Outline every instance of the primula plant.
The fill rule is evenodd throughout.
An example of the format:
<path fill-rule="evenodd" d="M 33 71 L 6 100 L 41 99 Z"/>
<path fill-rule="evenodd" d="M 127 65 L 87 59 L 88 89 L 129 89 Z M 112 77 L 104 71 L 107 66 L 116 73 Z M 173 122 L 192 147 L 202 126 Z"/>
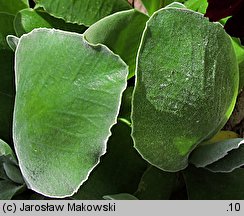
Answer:
<path fill-rule="evenodd" d="M 244 48 L 241 44 L 243 37 L 243 1 L 191 0 L 177 2 L 173 1 L 151 0 L 132 1 L 120 0 L 81 0 L 77 1 L 59 0 L 0 0 L 0 199 L 41 199 L 58 198 L 81 199 L 244 199 L 244 149 L 243 140 L 244 97 L 241 92 L 244 85 Z"/>

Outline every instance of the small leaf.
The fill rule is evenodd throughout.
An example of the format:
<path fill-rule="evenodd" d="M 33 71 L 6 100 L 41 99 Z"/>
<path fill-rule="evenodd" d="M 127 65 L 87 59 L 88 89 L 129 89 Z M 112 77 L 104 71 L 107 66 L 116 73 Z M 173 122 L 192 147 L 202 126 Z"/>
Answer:
<path fill-rule="evenodd" d="M 16 157 L 15 156 L 12 150 L 9 145 L 2 140 L 0 138 L 0 161 L 7 162 L 5 161 L 10 162 L 11 162 L 17 165 Z"/>
<path fill-rule="evenodd" d="M 188 157 L 191 151 L 200 143 L 204 140 L 210 138 L 222 128 L 231 114 L 235 104 L 238 90 L 238 66 L 230 38 L 225 32 L 220 24 L 211 22 L 200 14 L 189 10 L 172 8 L 158 10 L 148 21 L 139 50 L 137 59 L 136 84 L 132 101 L 132 135 L 135 143 L 135 147 L 142 156 L 146 160 L 153 165 L 165 171 L 177 171 L 185 168 L 188 163 Z"/>
<path fill-rule="evenodd" d="M 183 4 L 178 2 L 174 2 L 166 6 L 166 8 L 175 8 L 184 9 L 187 7 Z"/>
<path fill-rule="evenodd" d="M 199 145 L 192 153 L 190 157 L 190 162 L 196 166 L 197 167 L 204 167 L 217 161 L 220 159 L 225 157 L 231 150 L 236 149 L 240 147 L 240 145 L 244 144 L 244 140 L 241 138 L 238 138 L 234 139 L 229 139 L 220 141 L 215 143 L 205 144 Z"/>
<path fill-rule="evenodd" d="M 83 35 L 51 29 L 37 29 L 21 37 L 16 52 L 15 68 L 16 72 L 16 95 L 14 117 L 14 136 L 15 148 L 22 173 L 30 189 L 51 197 L 63 197 L 72 195 L 88 177 L 92 169 L 98 164 L 100 156 L 105 153 L 106 143 L 110 134 L 110 129 L 116 122 L 122 94 L 126 86 L 126 78 L 128 74 L 128 68 L 122 60 L 103 45 L 94 46 L 85 41 Z"/>
<path fill-rule="evenodd" d="M 13 35 L 8 35 L 6 39 L 7 39 L 7 42 L 10 48 L 14 51 L 16 50 L 19 40 L 19 38 Z"/>
<path fill-rule="evenodd" d="M 124 10 L 131 9 L 131 8 L 128 2 L 124 0 L 95 0 L 91 1 L 83 0 L 78 1 L 56 0 L 36 0 L 39 7 L 43 7 L 48 13 L 57 18 L 61 18 L 68 22 L 80 24 L 87 26 L 91 25 L 102 18 L 116 12 Z"/>
<path fill-rule="evenodd" d="M 207 169 L 213 172 L 231 172 L 236 169 L 244 165 L 244 145 L 241 145 L 238 149 L 234 149 L 227 154 L 226 156 L 215 162 L 205 167 Z"/>
<path fill-rule="evenodd" d="M 147 10 L 147 11 L 150 16 L 156 11 L 164 6 L 163 3 L 165 1 L 161 0 L 141 0 L 143 4 Z"/>
<path fill-rule="evenodd" d="M 131 122 L 131 117 L 130 119 L 131 113 L 131 109 L 132 95 L 134 87 L 126 87 L 128 88 L 124 91 L 121 104 L 119 116 L 120 118 L 125 119 L 130 122 Z"/>
<path fill-rule="evenodd" d="M 199 145 L 203 145 L 210 144 L 226 140 L 228 139 L 239 138 L 240 136 L 236 133 L 232 131 L 228 131 L 222 130 L 220 131 L 213 137 L 211 139 L 206 141 Z M 233 116 L 233 113 L 232 114 Z"/>
<path fill-rule="evenodd" d="M 12 199 L 13 196 L 22 191 L 26 187 L 23 185 L 17 185 L 7 180 L 0 180 L 0 200 L 8 200 Z"/>
<path fill-rule="evenodd" d="M 107 195 L 103 197 L 105 200 L 138 200 L 136 197 L 130 194 L 126 193 L 120 193 L 122 194 Z"/>
<path fill-rule="evenodd" d="M 206 11 L 208 6 L 208 1 L 206 0 L 187 0 L 184 4 L 187 8 L 197 12 L 201 12 L 199 13 L 205 14 Z"/>
<path fill-rule="evenodd" d="M 14 27 L 17 35 L 20 36 L 31 31 L 36 28 L 52 28 L 64 30 L 73 32 L 82 33 L 86 30 L 86 27 L 80 25 L 68 23 L 67 24 L 64 20 L 55 18 L 43 11 L 38 10 L 34 10 L 29 8 L 27 9 L 21 10 L 16 16 L 14 22 Z"/>
<path fill-rule="evenodd" d="M 28 0 L 0 0 L 0 12 L 3 12 L 8 13 L 14 15 L 19 11 L 23 9 L 28 7 L 29 5 Z"/>
<path fill-rule="evenodd" d="M 21 173 L 19 167 L 18 167 L 14 164 L 5 162 L 4 164 L 3 162 L 3 165 L 5 172 L 9 179 L 16 183 L 20 184 L 24 184 L 24 181 Z"/>
<path fill-rule="evenodd" d="M 240 63 L 239 65 L 239 69 L 240 79 L 239 77 L 240 80 L 239 85 L 239 89 L 242 90 L 244 86 L 244 61 Z"/>
<path fill-rule="evenodd" d="M 141 0 L 143 4 L 147 10 L 148 14 L 151 16 L 155 11 L 159 10 L 159 9 L 171 4 L 172 4 L 171 7 L 177 7 L 181 4 L 179 3 L 186 1 L 184 0 L 177 0 L 179 1 L 171 0 Z"/>
<path fill-rule="evenodd" d="M 142 175 L 146 168 L 146 162 L 144 161 L 133 147 L 133 141 L 130 135 L 131 131 L 130 127 L 124 123 L 118 122 L 112 129 L 112 136 L 108 139 L 107 152 L 103 157 L 102 155 L 100 162 L 96 168 L 92 171 L 87 181 L 82 185 L 78 191 L 73 197 L 75 199 L 102 199 L 103 196 L 107 194 L 129 193 L 131 194 L 135 192 Z"/>
<path fill-rule="evenodd" d="M 241 45 L 240 40 L 236 38 L 232 38 L 232 42 L 237 58 L 239 64 L 243 62 L 244 60 L 244 46 Z"/>
<path fill-rule="evenodd" d="M 188 196 L 190 200 L 244 200 L 244 187 L 243 183 L 244 175 L 244 169 L 240 168 L 230 173 L 213 173 L 204 169 L 200 168 L 189 167 L 188 169 L 184 171 L 184 174 L 187 187 Z"/>
<path fill-rule="evenodd" d="M 165 172 L 156 168 L 152 166 L 149 166 L 147 170 L 144 173 L 142 177 L 137 190 L 134 195 L 140 199 L 141 200 L 164 200 L 169 199 L 176 184 L 176 173 L 173 173 Z"/>
<path fill-rule="evenodd" d="M 143 14 L 136 10 L 132 9 L 127 11 L 122 11 L 106 17 L 97 22 L 90 27 L 88 29 L 84 34 L 86 39 L 91 43 L 96 44 L 100 43 L 105 45 L 109 47 L 112 51 L 120 56 L 129 66 L 130 73 L 128 78 L 134 76 L 135 70 L 136 61 L 136 57 L 139 46 L 141 39 L 142 34 L 146 24 L 148 17 L 144 14 Z"/>

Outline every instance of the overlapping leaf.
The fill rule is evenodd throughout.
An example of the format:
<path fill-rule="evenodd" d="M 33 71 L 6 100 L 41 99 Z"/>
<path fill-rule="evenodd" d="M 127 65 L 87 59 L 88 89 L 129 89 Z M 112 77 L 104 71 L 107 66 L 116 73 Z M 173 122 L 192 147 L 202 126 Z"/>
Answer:
<path fill-rule="evenodd" d="M 62 18 L 67 22 L 82 24 L 82 25 L 89 26 L 104 17 L 113 13 L 124 10 L 131 9 L 131 7 L 127 1 L 123 0 L 95 0 L 91 1 L 83 0 L 78 1 L 56 0 L 35 0 L 38 6 L 42 7 L 50 14 L 58 18 Z"/>
<path fill-rule="evenodd" d="M 14 27 L 17 35 L 20 36 L 26 33 L 30 32 L 34 29 L 43 27 L 48 28 L 52 28 L 64 30 L 73 32 L 82 33 L 84 32 L 86 28 L 84 26 L 75 24 L 67 23 L 64 20 L 55 18 L 51 16 L 47 13 L 43 11 L 39 10 L 34 10 L 29 8 L 27 9 L 21 10 L 16 16 L 14 22 Z"/>
<path fill-rule="evenodd" d="M 16 52 L 16 95 L 14 121 L 14 138 L 15 148 L 22 173 L 29 187 L 42 194 L 53 197 L 63 197 L 72 195 L 87 178 L 90 172 L 99 161 L 99 157 L 105 153 L 107 139 L 110 135 L 110 129 L 115 122 L 117 117 L 122 93 L 125 88 L 128 71 L 126 64 L 106 47 L 102 45 L 94 46 L 85 41 L 83 35 L 51 29 L 37 29 L 28 34 L 21 37 Z"/>
<path fill-rule="evenodd" d="M 238 67 L 231 41 L 229 37 L 218 23 L 212 23 L 198 13 L 188 10 L 168 8 L 160 10 L 149 19 L 138 54 L 137 71 L 136 70 L 137 79 L 133 97 L 132 116 L 132 123 L 133 129 L 132 134 L 136 148 L 144 158 L 152 164 L 163 170 L 170 171 L 177 171 L 186 167 L 188 162 L 188 155 L 201 141 L 210 137 L 216 133 L 225 123 L 233 110 L 238 90 Z"/>
<path fill-rule="evenodd" d="M 10 199 L 17 193 L 23 190 L 25 187 L 23 179 L 18 167 L 17 166 L 17 162 L 14 154 L 11 148 L 4 141 L 0 140 L 0 200 L 6 200 Z"/>
<path fill-rule="evenodd" d="M 208 1 L 206 0 L 189 0 L 185 1 L 184 5 L 189 9 L 199 12 L 203 14 L 205 13 L 208 6 Z"/>
<path fill-rule="evenodd" d="M 243 143 L 244 145 L 244 140 L 240 138 L 237 138 L 233 139 L 228 139 L 224 140 L 214 143 L 205 144 L 201 145 L 196 149 L 192 152 L 190 159 L 191 163 L 192 163 L 197 167 L 204 167 L 209 170 L 215 172 L 230 172 L 244 165 L 244 148 Z"/>
<path fill-rule="evenodd" d="M 120 56 L 129 66 L 130 73 L 129 78 L 133 76 L 135 72 L 136 59 L 136 55 L 138 50 L 141 39 L 142 34 L 146 24 L 148 17 L 138 11 L 133 9 L 133 10 L 124 11 L 116 13 L 110 16 L 105 17 L 90 27 L 84 34 L 86 39 L 90 42 L 94 44 L 98 44 L 99 43 L 104 44 L 110 48 L 114 52 Z"/>
<path fill-rule="evenodd" d="M 147 10 L 148 14 L 151 15 L 156 11 L 163 7 L 164 7 L 174 2 L 181 2 L 181 3 L 185 1 L 186 0 L 177 0 L 179 1 L 171 0 L 142 0 L 143 5 L 144 5 Z"/>

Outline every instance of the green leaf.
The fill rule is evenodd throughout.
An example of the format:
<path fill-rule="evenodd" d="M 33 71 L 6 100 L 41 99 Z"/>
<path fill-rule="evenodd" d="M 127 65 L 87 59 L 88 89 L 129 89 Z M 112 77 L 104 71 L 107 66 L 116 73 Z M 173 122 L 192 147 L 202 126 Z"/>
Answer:
<path fill-rule="evenodd" d="M 130 119 L 131 113 L 131 107 L 132 95 L 134 88 L 134 87 L 130 86 L 132 87 L 127 87 L 123 94 L 120 110 L 119 117 L 123 119 L 125 119 L 130 122 L 131 122 L 131 117 Z"/>
<path fill-rule="evenodd" d="M 14 16 L 9 14 L 0 12 L 0 48 L 1 50 L 5 49 L 9 50 L 9 48 L 6 40 L 6 36 L 10 34 L 14 34 L 13 24 Z"/>
<path fill-rule="evenodd" d="M 143 4 L 147 10 L 148 14 L 151 16 L 155 11 L 159 10 L 159 9 L 171 4 L 172 8 L 173 7 L 181 5 L 178 3 L 182 3 L 186 1 L 184 0 L 177 0 L 179 1 L 171 0 L 141 0 Z M 174 3 L 175 3 L 177 4 L 172 4 Z"/>
<path fill-rule="evenodd" d="M 205 14 L 206 12 L 206 10 L 208 6 L 208 1 L 206 0 L 187 0 L 184 4 L 187 8 L 197 12 L 201 12 L 199 13 Z"/>
<path fill-rule="evenodd" d="M 143 5 L 144 5 L 147 10 L 147 11 L 150 16 L 156 11 L 164 6 L 164 4 L 163 6 L 164 0 L 142 0 Z"/>
<path fill-rule="evenodd" d="M 202 168 L 198 168 L 190 167 L 184 173 L 186 184 L 187 186 L 188 196 L 190 200 L 244 200 L 244 187 L 243 183 L 244 173 L 244 169 L 240 168 L 230 173 L 213 173 Z"/>
<path fill-rule="evenodd" d="M 43 7 L 48 13 L 57 18 L 61 18 L 68 22 L 80 24 L 87 26 L 91 25 L 102 18 L 116 12 L 124 10 L 131 9 L 131 7 L 127 1 L 123 0 L 95 0 L 91 1 L 83 0 L 78 1 L 56 0 L 36 0 L 39 7 Z"/>
<path fill-rule="evenodd" d="M 173 8 L 186 9 L 186 6 L 185 5 L 178 2 L 174 2 L 166 6 L 166 8 Z"/>
<path fill-rule="evenodd" d="M 5 161 L 10 162 L 12 162 L 17 165 L 16 157 L 15 156 L 12 150 L 9 145 L 2 140 L 0 138 L 0 161 L 7 162 Z"/>
<path fill-rule="evenodd" d="M 29 8 L 27 9 L 21 10 L 16 16 L 14 22 L 14 27 L 17 35 L 20 36 L 31 31 L 36 28 L 53 28 L 63 30 L 80 33 L 82 33 L 87 29 L 84 26 L 75 24 L 67 23 L 64 20 L 55 18 L 43 11 L 34 10 Z"/>
<path fill-rule="evenodd" d="M 15 88 L 14 85 L 14 55 L 12 51 L 9 47 L 6 40 L 7 35 L 14 34 L 13 23 L 14 16 L 4 13 L 0 13 L 0 138 L 9 143 L 13 142 L 12 141 L 12 120 L 14 101 Z"/>
<path fill-rule="evenodd" d="M 126 193 L 120 193 L 122 194 L 107 195 L 103 197 L 105 200 L 138 200 L 136 197 L 130 194 Z"/>
<path fill-rule="evenodd" d="M 240 63 L 239 66 L 239 72 L 240 76 L 239 81 L 239 90 L 242 90 L 244 86 L 244 61 Z"/>
<path fill-rule="evenodd" d="M 29 7 L 29 5 L 28 0 L 0 0 L 0 12 L 4 12 L 15 15 L 17 12 L 25 8 Z"/>
<path fill-rule="evenodd" d="M 137 190 L 134 195 L 137 197 L 141 200 L 164 200 L 169 199 L 176 184 L 176 173 L 171 173 L 160 170 L 155 167 L 151 166 L 150 165 L 143 175 L 140 182 Z"/>
<path fill-rule="evenodd" d="M 80 34 L 51 29 L 37 29 L 21 37 L 16 52 L 15 68 L 16 72 L 16 95 L 14 117 L 14 142 L 21 171 L 30 189 L 51 197 L 63 197 L 72 195 L 87 178 L 92 169 L 98 164 L 100 156 L 105 153 L 106 143 L 110 134 L 110 129 L 116 122 L 123 90 L 126 86 L 126 78 L 128 74 L 128 68 L 123 61 L 106 47 L 102 45 L 95 46 L 88 43 Z"/>
<path fill-rule="evenodd" d="M 8 35 L 6 39 L 8 44 L 11 49 L 15 52 L 16 49 L 19 41 L 19 38 L 13 35 Z"/>
<path fill-rule="evenodd" d="M 243 88 L 244 84 L 244 46 L 241 45 L 240 40 L 236 38 L 232 38 L 232 42 L 237 58 L 239 65 L 239 72 L 240 76 L 239 81 L 239 90 L 240 92 Z"/>
<path fill-rule="evenodd" d="M 193 164 L 197 167 L 204 167 L 217 161 L 220 159 L 225 157 L 231 150 L 236 149 L 240 147 L 240 145 L 244 144 L 244 140 L 240 138 L 235 138 L 237 139 L 230 139 L 224 140 L 214 143 L 206 144 L 202 144 L 197 147 L 192 153 L 189 160 Z"/>
<path fill-rule="evenodd" d="M 22 175 L 17 165 L 17 161 L 15 156 L 12 150 L 8 144 L 1 140 L 0 141 L 0 181 L 4 180 L 11 181 L 12 181 L 19 184 L 24 184 L 24 179 L 23 181 Z M 1 190 L 5 190 L 0 188 L 0 194 L 1 194 Z M 1 199 L 1 195 L 0 196 Z"/>
<path fill-rule="evenodd" d="M 139 49 L 136 76 L 136 84 L 132 101 L 132 134 L 136 148 L 143 158 L 153 165 L 165 171 L 177 171 L 183 169 L 187 166 L 189 153 L 201 142 L 211 136 L 224 126 L 234 107 L 238 90 L 238 66 L 230 38 L 225 32 L 220 24 L 210 22 L 200 14 L 193 11 L 169 8 L 160 10 L 151 17 L 144 32 L 142 42 Z"/>
<path fill-rule="evenodd" d="M 21 173 L 19 167 L 18 167 L 14 164 L 5 162 L 4 164 L 3 162 L 3 165 L 5 172 L 9 179 L 16 183 L 20 184 L 24 184 L 24 181 Z"/>
<path fill-rule="evenodd" d="M 237 58 L 239 64 L 243 62 L 244 60 L 244 46 L 241 45 L 240 40 L 236 38 L 232 38 L 232 42 Z"/>
<path fill-rule="evenodd" d="M 112 135 L 109 139 L 107 147 L 107 153 L 103 156 L 102 156 L 99 164 L 91 173 L 87 181 L 82 185 L 77 193 L 72 197 L 75 199 L 102 199 L 103 196 L 107 194 L 129 193 L 131 194 L 135 192 L 137 188 L 139 182 L 143 173 L 146 168 L 146 162 L 142 160 L 140 156 L 133 147 L 133 141 L 130 135 L 132 129 L 124 123 L 118 122 L 112 129 Z"/>
<path fill-rule="evenodd" d="M 84 34 L 86 39 L 91 43 L 96 44 L 100 44 L 98 43 L 104 44 L 109 47 L 112 51 L 120 56 L 129 66 L 130 73 L 128 78 L 132 77 L 135 73 L 136 57 L 139 46 L 141 39 L 142 34 L 149 16 L 145 15 L 136 10 L 132 9 L 133 10 L 123 11 L 119 12 L 104 18 L 94 24 L 90 27 L 88 29 Z"/>
<path fill-rule="evenodd" d="M 213 172 L 231 172 L 236 169 L 244 165 L 244 145 L 241 145 L 238 149 L 234 149 L 227 154 L 226 156 L 215 162 L 211 164 L 206 166 L 205 168 Z"/>
<path fill-rule="evenodd" d="M 17 185 L 7 180 L 0 180 L 0 200 L 8 200 L 12 199 L 12 197 L 22 191 L 25 187 L 24 185 Z"/>

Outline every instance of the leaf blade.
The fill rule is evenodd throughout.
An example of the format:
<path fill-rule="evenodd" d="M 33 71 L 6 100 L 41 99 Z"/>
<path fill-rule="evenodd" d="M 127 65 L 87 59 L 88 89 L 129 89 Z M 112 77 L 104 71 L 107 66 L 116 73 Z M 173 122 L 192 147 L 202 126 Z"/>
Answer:
<path fill-rule="evenodd" d="M 238 67 L 233 48 L 229 37 L 219 24 L 211 23 L 201 15 L 192 11 L 179 9 L 168 8 L 159 10 L 148 21 L 138 53 L 137 70 L 137 78 L 132 103 L 132 134 L 136 148 L 143 158 L 153 165 L 165 171 L 177 171 L 183 169 L 187 166 L 189 153 L 202 141 L 214 135 L 225 123 L 233 110 L 238 90 Z M 212 35 L 218 35 L 224 40 L 221 42 L 209 36 Z M 216 93 L 222 87 L 228 95 L 221 95 L 223 91 Z M 222 65 L 228 65 L 232 67 L 227 70 Z M 172 26 L 178 26 L 177 30 L 172 31 Z M 231 78 L 231 86 L 226 82 Z M 199 26 L 197 32 L 193 26 Z M 220 80 L 215 81 L 214 77 L 218 77 Z M 184 29 L 181 27 L 184 19 Z M 225 53 L 225 55 L 220 55 L 217 53 Z"/>
<path fill-rule="evenodd" d="M 89 1 L 83 0 L 74 2 L 69 2 L 65 0 L 54 0 L 51 2 L 48 0 L 37 0 L 38 6 L 42 7 L 50 14 L 57 18 L 61 18 L 68 22 L 81 24 L 87 26 L 89 26 L 104 17 L 115 12 L 123 10 L 131 9 L 129 3 L 123 0 L 101 0 Z"/>
<path fill-rule="evenodd" d="M 99 157 L 105 153 L 105 146 L 110 133 L 111 126 L 116 122 L 122 93 L 126 85 L 127 67 L 123 61 L 102 45 L 94 46 L 86 42 L 80 34 L 51 29 L 37 29 L 28 34 L 21 37 L 16 52 L 16 99 L 14 117 L 14 138 L 15 148 L 22 173 L 30 188 L 45 195 L 55 197 L 63 197 L 72 195 L 87 178 L 90 172 L 99 161 Z M 35 50 L 31 55 L 29 49 Z M 33 42 L 38 38 L 38 44 Z"/>

